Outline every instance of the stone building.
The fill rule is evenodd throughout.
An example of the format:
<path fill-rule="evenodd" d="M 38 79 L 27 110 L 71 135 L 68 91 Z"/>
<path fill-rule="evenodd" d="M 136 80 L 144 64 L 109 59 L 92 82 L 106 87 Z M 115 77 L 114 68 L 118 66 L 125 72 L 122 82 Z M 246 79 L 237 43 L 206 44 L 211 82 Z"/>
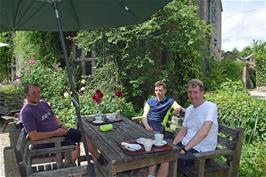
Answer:
<path fill-rule="evenodd" d="M 209 39 L 209 52 L 210 56 L 213 56 L 218 59 L 221 59 L 221 34 L 222 16 L 221 16 L 223 9 L 221 0 L 197 0 L 198 5 L 199 9 L 199 18 L 206 21 L 207 22 L 213 27 L 212 32 L 212 34 Z"/>

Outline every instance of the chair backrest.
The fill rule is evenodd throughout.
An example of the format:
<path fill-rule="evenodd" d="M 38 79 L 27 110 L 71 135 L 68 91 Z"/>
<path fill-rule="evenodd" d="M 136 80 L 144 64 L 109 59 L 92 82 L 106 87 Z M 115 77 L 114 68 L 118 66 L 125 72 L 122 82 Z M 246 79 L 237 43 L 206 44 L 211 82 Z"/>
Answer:
<path fill-rule="evenodd" d="M 244 130 L 241 128 L 230 128 L 223 125 L 219 124 L 218 143 L 218 147 L 221 146 L 231 150 L 234 151 L 233 160 L 232 158 L 233 168 L 233 172 L 232 176 L 237 176 L 237 174 L 239 170 L 240 159 L 242 147 L 244 136 Z"/>

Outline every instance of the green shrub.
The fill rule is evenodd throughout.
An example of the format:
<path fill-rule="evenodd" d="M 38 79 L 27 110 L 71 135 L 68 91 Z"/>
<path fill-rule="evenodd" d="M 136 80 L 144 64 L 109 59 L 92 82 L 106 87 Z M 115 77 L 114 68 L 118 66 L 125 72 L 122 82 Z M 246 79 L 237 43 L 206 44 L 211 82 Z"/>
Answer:
<path fill-rule="evenodd" d="M 256 61 L 256 82 L 257 86 L 266 86 L 266 54 L 259 54 L 261 55 L 257 55 L 255 59 Z"/>
<path fill-rule="evenodd" d="M 21 81 L 22 85 L 24 85 L 28 83 L 36 83 L 40 85 L 42 90 L 42 97 L 45 99 L 52 99 L 53 97 L 57 98 L 63 96 L 63 93 L 67 91 L 67 79 L 66 72 L 61 68 L 57 66 L 49 67 L 45 66 L 41 64 L 37 62 L 36 64 L 31 64 L 25 63 L 25 65 L 24 69 L 21 74 Z"/>
<path fill-rule="evenodd" d="M 243 147 L 241 156 L 240 167 L 240 177 L 265 177 L 266 175 L 266 161 L 264 157 L 265 157 L 266 151 L 266 145 L 265 141 L 266 140 L 262 141 L 255 142 L 251 144 L 245 144 Z"/>
<path fill-rule="evenodd" d="M 83 80 L 86 80 L 86 84 L 79 86 L 85 88 L 85 91 L 81 92 L 80 95 L 81 110 L 81 114 L 86 115 L 90 114 L 103 113 L 109 113 L 119 111 L 123 115 L 127 117 L 131 117 L 136 115 L 132 104 L 126 101 L 125 96 L 126 92 L 118 80 L 117 81 L 118 75 L 117 66 L 112 62 L 102 66 L 102 67 L 97 69 L 93 76 L 89 76 Z M 92 98 L 95 93 L 96 89 L 100 89 L 104 95 L 101 103 L 97 105 Z M 123 93 L 122 97 L 116 97 L 115 92 L 119 90 Z"/>
<path fill-rule="evenodd" d="M 218 106 L 219 122 L 223 124 L 227 125 L 231 127 L 243 127 L 245 130 L 245 139 L 247 142 L 251 142 L 254 140 L 258 139 L 260 140 L 266 131 L 266 101 L 262 100 L 255 99 L 249 96 L 247 92 L 243 90 L 243 84 L 239 81 L 235 82 L 227 82 L 223 84 L 220 89 L 215 92 L 211 92 L 206 94 L 206 98 L 216 103 Z"/>
<path fill-rule="evenodd" d="M 245 65 L 245 63 L 241 61 L 234 60 L 222 59 L 220 65 L 220 69 L 223 76 L 223 78 L 225 78 L 229 79 L 233 81 L 237 81 L 242 79 L 242 72 L 243 68 Z"/>
<path fill-rule="evenodd" d="M 227 82 L 229 80 L 233 81 L 237 81 L 241 80 L 242 76 L 242 71 L 245 64 L 244 62 L 239 61 L 235 60 L 223 59 L 220 61 L 219 61 L 215 59 L 210 59 L 209 62 L 209 70 L 207 73 L 207 75 L 203 80 L 204 83 L 207 91 L 210 91 L 218 89 L 223 82 Z"/>
<path fill-rule="evenodd" d="M 12 94 L 13 93 L 22 93 L 22 89 L 23 88 L 19 87 L 19 85 L 12 83 L 2 83 L 4 84 L 0 84 L 0 93 Z"/>

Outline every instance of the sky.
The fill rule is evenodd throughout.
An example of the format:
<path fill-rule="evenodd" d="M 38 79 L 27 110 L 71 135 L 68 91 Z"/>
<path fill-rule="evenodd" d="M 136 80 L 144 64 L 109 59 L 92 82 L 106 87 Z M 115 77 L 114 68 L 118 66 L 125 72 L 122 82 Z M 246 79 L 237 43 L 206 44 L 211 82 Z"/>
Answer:
<path fill-rule="evenodd" d="M 223 11 L 222 14 L 222 49 L 225 51 L 230 51 L 234 48 L 237 48 L 240 52 L 244 48 L 253 44 L 253 40 L 257 41 L 258 40 L 265 42 L 266 40 L 266 0 L 222 0 Z"/>

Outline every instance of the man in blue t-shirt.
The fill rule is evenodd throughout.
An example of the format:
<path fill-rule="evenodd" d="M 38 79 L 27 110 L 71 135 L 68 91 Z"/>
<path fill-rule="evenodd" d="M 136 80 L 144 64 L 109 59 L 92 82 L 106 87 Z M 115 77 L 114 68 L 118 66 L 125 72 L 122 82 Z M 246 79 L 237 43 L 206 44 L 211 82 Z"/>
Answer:
<path fill-rule="evenodd" d="M 28 135 L 31 140 L 39 140 L 48 139 L 52 137 L 60 137 L 64 136 L 66 138 L 62 145 L 77 145 L 76 149 L 72 153 L 72 160 L 74 161 L 78 158 L 80 150 L 78 143 L 81 141 L 81 134 L 79 130 L 71 128 L 67 128 L 66 126 L 61 123 L 52 110 L 48 103 L 40 99 L 41 97 L 41 92 L 40 87 L 36 84 L 29 84 L 25 87 L 24 91 L 27 102 L 23 107 L 20 112 L 21 120 Z M 89 150 L 101 165 L 107 165 L 107 162 L 103 155 L 99 153 L 88 137 L 86 137 L 86 141 L 88 145 Z M 51 145 L 47 145 L 48 148 Z"/>
<path fill-rule="evenodd" d="M 147 131 L 152 131 L 155 133 L 164 133 L 165 135 L 164 137 L 167 138 L 165 133 L 165 132 L 161 130 L 164 129 L 168 123 L 169 119 L 170 116 L 179 114 L 180 112 L 184 112 L 184 108 L 177 104 L 177 102 L 173 100 L 173 99 L 166 96 L 165 96 L 167 91 L 166 86 L 166 84 L 162 81 L 157 81 L 155 84 L 155 93 L 156 97 L 155 97 L 148 99 L 144 107 L 144 111 L 142 119 L 142 123 Z M 161 165 L 157 176 L 164 177 L 168 176 L 168 173 L 169 163 L 167 162 L 162 164 Z M 155 176 L 155 172 L 156 166 L 152 166 L 150 167 L 149 168 L 149 177 L 151 177 Z"/>
<path fill-rule="evenodd" d="M 171 115 L 176 115 L 184 111 L 184 108 L 177 104 L 177 102 L 173 100 L 173 99 L 166 96 L 165 96 L 167 91 L 166 86 L 166 84 L 162 81 L 157 81 L 155 84 L 155 93 L 156 97 L 153 97 L 147 100 L 144 107 L 144 112 L 142 118 L 142 122 L 146 130 L 150 131 L 154 131 L 154 133 L 159 133 L 167 124 Z"/>

